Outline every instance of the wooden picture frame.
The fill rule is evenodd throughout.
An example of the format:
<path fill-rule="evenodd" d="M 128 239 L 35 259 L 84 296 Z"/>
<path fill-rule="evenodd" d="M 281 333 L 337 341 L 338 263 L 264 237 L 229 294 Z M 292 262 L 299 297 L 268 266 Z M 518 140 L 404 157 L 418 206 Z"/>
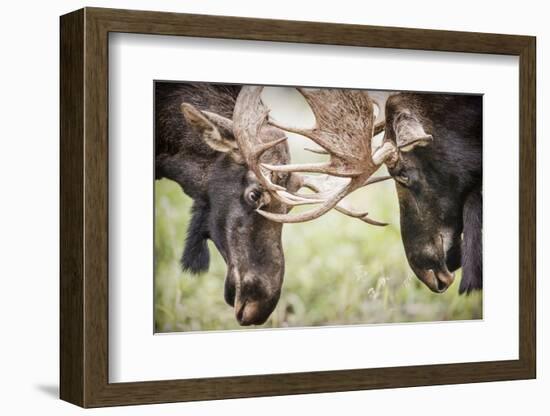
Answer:
<path fill-rule="evenodd" d="M 535 67 L 536 42 L 535 37 L 336 24 L 92 8 L 85 8 L 63 16 L 60 21 L 61 107 L 61 158 L 60 337 L 60 395 L 62 399 L 83 407 L 91 407 L 343 391 L 536 378 L 536 257 L 536 155 L 535 142 L 536 112 Z M 520 75 L 519 108 L 520 201 L 519 306 L 519 360 L 347 370 L 127 383 L 109 383 L 108 372 L 108 33 L 114 32 L 321 44 L 509 55 L 519 56 Z"/>

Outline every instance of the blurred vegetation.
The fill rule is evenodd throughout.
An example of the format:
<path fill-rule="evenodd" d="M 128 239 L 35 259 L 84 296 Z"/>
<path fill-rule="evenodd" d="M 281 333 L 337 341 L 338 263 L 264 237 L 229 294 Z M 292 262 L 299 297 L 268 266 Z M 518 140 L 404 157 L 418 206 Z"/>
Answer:
<path fill-rule="evenodd" d="M 400 235 L 398 202 L 394 183 L 390 180 L 358 190 L 345 200 L 353 209 L 367 210 L 372 218 L 389 223 L 388 227 L 375 227 L 333 211 L 316 220 L 302 224 L 286 224 L 283 228 L 283 245 L 285 253 L 285 278 L 282 295 L 277 307 L 263 328 L 306 326 L 458 320 L 480 319 L 482 315 L 482 294 L 477 292 L 467 296 L 458 296 L 459 271 L 455 283 L 443 294 L 434 294 L 416 278 L 407 263 Z M 206 330 L 242 329 L 236 321 L 233 309 L 224 302 L 223 295 L 226 265 L 215 247 L 209 242 L 211 261 L 209 272 L 197 277 L 181 271 L 180 264 L 192 201 L 184 194 L 176 183 L 164 179 L 155 183 L 155 325 L 158 332 Z M 264 89 L 262 99 L 271 109 L 271 116 L 290 125 L 305 127 L 313 125 L 315 118 L 301 96 L 292 88 L 270 87 Z M 302 136 L 288 134 L 293 163 L 320 161 L 325 157 L 304 152 L 304 146 L 316 147 Z M 373 140 L 378 146 L 382 138 L 382 133 Z M 375 175 L 386 175 L 385 167 Z"/>

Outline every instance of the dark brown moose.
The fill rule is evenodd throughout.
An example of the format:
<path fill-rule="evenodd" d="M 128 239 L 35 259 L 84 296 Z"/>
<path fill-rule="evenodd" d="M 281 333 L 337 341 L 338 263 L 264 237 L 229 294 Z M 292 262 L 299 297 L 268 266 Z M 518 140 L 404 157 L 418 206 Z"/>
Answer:
<path fill-rule="evenodd" d="M 401 233 L 409 265 L 418 277 L 434 292 L 444 292 L 454 280 L 454 271 L 462 266 L 462 277 L 459 288 L 460 294 L 482 288 L 482 97 L 478 95 L 456 95 L 400 93 L 389 97 L 386 106 L 386 125 L 384 141 L 396 146 L 397 156 L 394 162 L 388 165 L 389 172 L 395 180 L 400 209 Z"/>
<path fill-rule="evenodd" d="M 255 211 L 261 207 L 277 213 L 285 213 L 288 208 L 264 191 L 260 182 L 248 164 L 248 160 L 266 160 L 280 164 L 288 163 L 289 155 L 284 133 L 272 126 L 262 126 L 256 133 L 256 145 L 241 149 L 236 141 L 233 114 L 241 90 L 239 86 L 203 84 L 192 84 L 157 82 L 155 86 L 155 175 L 157 179 L 168 178 L 178 183 L 186 194 L 193 199 L 192 214 L 181 262 L 183 269 L 196 273 L 207 271 L 209 264 L 208 239 L 212 240 L 227 264 L 224 296 L 227 303 L 234 307 L 236 318 L 241 325 L 263 324 L 274 309 L 280 296 L 284 273 L 284 257 L 281 242 L 281 224 L 267 219 Z M 292 188 L 289 175 L 273 175 L 274 185 Z"/>

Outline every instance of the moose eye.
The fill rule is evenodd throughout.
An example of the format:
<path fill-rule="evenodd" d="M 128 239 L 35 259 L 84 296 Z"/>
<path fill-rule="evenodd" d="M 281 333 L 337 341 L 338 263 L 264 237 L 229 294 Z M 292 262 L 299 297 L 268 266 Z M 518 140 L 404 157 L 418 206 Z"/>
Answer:
<path fill-rule="evenodd" d="M 255 202 L 259 201 L 259 198 L 260 200 L 262 194 L 260 190 L 255 189 L 255 190 L 250 191 L 249 196 L 250 200 L 254 201 Z"/>
<path fill-rule="evenodd" d="M 245 198 L 249 204 L 253 205 L 254 207 L 261 199 L 263 194 L 261 189 L 254 187 L 256 188 L 248 189 L 245 194 Z"/>

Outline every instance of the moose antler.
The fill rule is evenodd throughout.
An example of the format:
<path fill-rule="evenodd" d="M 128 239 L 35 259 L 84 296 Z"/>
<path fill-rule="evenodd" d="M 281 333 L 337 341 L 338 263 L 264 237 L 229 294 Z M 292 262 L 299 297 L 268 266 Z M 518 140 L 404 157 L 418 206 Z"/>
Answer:
<path fill-rule="evenodd" d="M 238 97 L 234 112 L 234 133 L 247 162 L 266 190 L 282 202 L 288 205 L 322 204 L 313 210 L 294 215 L 275 213 L 258 210 L 260 214 L 274 221 L 289 223 L 303 222 L 315 219 L 334 208 L 345 214 L 375 225 L 386 225 L 369 219 L 366 213 L 354 212 L 338 204 L 348 195 L 359 188 L 388 178 L 370 178 L 384 161 L 393 155 L 395 148 L 388 142 L 372 153 L 371 142 L 374 131 L 373 102 L 365 91 L 355 90 L 323 89 L 298 89 L 310 106 L 316 118 L 316 125 L 311 130 L 285 126 L 273 120 L 268 120 L 268 111 L 261 101 L 262 87 L 243 87 Z M 259 157 L 269 148 L 286 139 L 282 138 L 266 143 L 258 137 L 270 125 L 281 131 L 297 133 L 310 139 L 322 148 L 330 157 L 328 162 L 318 163 L 279 165 L 261 163 Z M 302 186 L 313 190 L 314 194 L 301 194 L 293 193 L 273 183 L 270 179 L 271 173 L 278 172 L 298 175 L 298 172 L 320 173 L 325 175 L 299 175 Z"/>
<path fill-rule="evenodd" d="M 261 158 L 268 150 L 287 140 L 286 135 L 280 130 L 272 127 L 267 124 L 267 118 L 269 111 L 261 101 L 261 93 L 264 87 L 254 86 L 244 86 L 238 96 L 234 110 L 233 119 L 233 131 L 237 141 L 240 150 L 245 161 L 248 166 L 254 173 L 265 190 L 273 194 L 278 191 L 282 193 L 286 189 L 270 181 L 271 174 L 266 168 L 261 166 Z"/>

